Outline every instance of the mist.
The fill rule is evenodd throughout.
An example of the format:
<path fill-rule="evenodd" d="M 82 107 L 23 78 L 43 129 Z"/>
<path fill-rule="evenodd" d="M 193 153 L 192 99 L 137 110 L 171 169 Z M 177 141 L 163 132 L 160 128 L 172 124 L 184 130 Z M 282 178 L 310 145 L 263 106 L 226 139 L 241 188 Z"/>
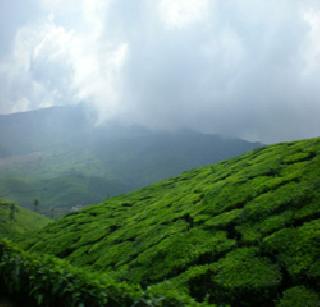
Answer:
<path fill-rule="evenodd" d="M 159 129 L 190 129 L 270 143 L 285 140 L 318 136 L 320 129 L 320 88 L 318 84 L 320 77 L 320 4 L 316 1 L 305 1 L 291 0 L 277 1 L 237 0 L 233 1 L 195 0 L 163 0 L 159 1 L 137 0 L 130 1 L 118 0 L 45 0 L 11 1 L 5 0 L 0 3 L 1 24 L 0 31 L 0 113 L 4 114 L 54 106 L 84 104 L 93 108 L 98 115 L 97 124 L 112 120 Z"/>

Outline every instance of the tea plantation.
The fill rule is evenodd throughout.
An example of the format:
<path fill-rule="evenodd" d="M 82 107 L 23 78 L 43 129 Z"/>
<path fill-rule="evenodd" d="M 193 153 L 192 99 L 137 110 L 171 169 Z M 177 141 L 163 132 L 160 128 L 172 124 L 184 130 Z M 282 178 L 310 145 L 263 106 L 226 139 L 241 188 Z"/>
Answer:
<path fill-rule="evenodd" d="M 50 224 L 32 237 L 27 237 L 21 244 L 30 254 L 47 254 L 68 260 L 76 267 L 106 275 L 117 283 L 124 283 L 133 287 L 140 284 L 144 296 L 149 297 L 143 302 L 149 306 L 178 306 L 212 305 L 251 306 L 320 306 L 320 138 L 267 146 L 233 159 L 206 167 L 190 171 L 127 195 L 118 196 L 98 205 L 93 205 L 79 212 L 70 214 L 58 221 Z"/>
<path fill-rule="evenodd" d="M 8 201 L 0 199 L 0 238 L 8 238 L 13 239 L 17 237 L 25 234 L 31 231 L 37 230 L 43 227 L 49 223 L 49 219 L 35 212 L 33 212 Z"/>

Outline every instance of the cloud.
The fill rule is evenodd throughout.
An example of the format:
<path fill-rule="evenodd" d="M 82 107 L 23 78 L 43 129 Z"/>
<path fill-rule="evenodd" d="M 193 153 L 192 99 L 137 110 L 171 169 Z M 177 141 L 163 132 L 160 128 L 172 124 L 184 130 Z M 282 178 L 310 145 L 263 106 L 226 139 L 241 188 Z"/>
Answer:
<path fill-rule="evenodd" d="M 319 69 L 320 61 L 320 10 L 308 9 L 303 15 L 304 19 L 309 27 L 309 31 L 307 37 L 307 45 L 304 54 L 305 64 L 306 62 L 305 69 L 305 74 L 311 73 Z"/>
<path fill-rule="evenodd" d="M 168 28 L 183 28 L 192 24 L 200 22 L 205 22 L 209 6 L 208 0 L 161 0 L 159 3 L 159 12 L 162 19 L 165 24 Z"/>
<path fill-rule="evenodd" d="M 13 48 L 12 53 L 5 58 L 0 64 L 0 76 L 2 83 L 1 112 L 18 111 L 21 104 L 23 107 L 20 111 L 25 111 L 27 105 L 32 109 L 42 105 L 55 104 L 55 98 L 61 99 L 60 91 L 62 87 L 67 86 L 61 80 L 61 73 L 70 71 L 67 67 L 58 61 L 65 56 L 66 50 L 66 44 L 72 39 L 72 35 L 66 32 L 63 27 L 60 27 L 49 21 L 45 21 L 47 22 L 36 25 L 22 27 L 17 31 Z M 56 68 L 56 63 L 60 63 L 60 69 Z M 28 101 L 28 104 L 24 103 L 22 105 L 20 101 Z"/>
<path fill-rule="evenodd" d="M 37 11 L 29 12 L 29 22 L 17 25 L 11 50 L 6 44 L 7 53 L 0 60 L 0 112 L 4 113 L 53 105 L 73 104 L 83 102 L 90 104 L 98 111 L 100 121 L 111 118 L 165 129 L 188 128 L 270 142 L 287 139 L 319 135 L 320 93 L 318 82 L 320 75 L 320 6 L 317 1 L 271 0 L 267 2 L 243 0 L 225 1 L 193 0 L 163 0 L 156 2 L 145 0 L 128 1 L 124 0 L 49 0 L 37 1 L 39 7 Z"/>
<path fill-rule="evenodd" d="M 102 38 L 103 28 L 102 22 L 106 5 L 106 1 L 91 1 L 83 0 L 81 8 L 82 15 L 81 19 L 85 25 L 84 29 L 71 28 L 56 21 L 60 17 L 55 14 L 60 12 L 61 0 L 45 1 L 43 4 L 48 14 L 44 20 L 20 28 L 17 32 L 12 52 L 5 60 L 0 63 L 0 73 L 4 79 L 3 87 L 6 93 L 1 98 L 1 112 L 10 112 L 19 110 L 20 105 L 22 110 L 26 110 L 26 104 L 21 101 L 29 101 L 28 105 L 30 109 L 46 106 L 69 104 L 88 101 L 98 109 L 100 118 L 107 118 L 117 111 L 118 101 L 117 83 L 120 79 L 118 75 L 125 60 L 128 52 L 128 45 L 124 42 L 114 44 Z M 15 86 L 19 86 L 19 91 L 12 91 Z"/>

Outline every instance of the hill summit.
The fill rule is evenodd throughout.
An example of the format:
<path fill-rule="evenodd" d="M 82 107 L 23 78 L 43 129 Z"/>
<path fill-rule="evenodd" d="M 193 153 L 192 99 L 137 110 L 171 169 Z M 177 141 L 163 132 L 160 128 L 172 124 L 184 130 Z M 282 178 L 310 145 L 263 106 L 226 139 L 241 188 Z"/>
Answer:
<path fill-rule="evenodd" d="M 47 253 L 70 260 L 74 265 L 89 267 L 94 270 L 106 272 L 117 280 L 138 283 L 145 288 L 158 290 L 171 295 L 186 295 L 200 303 L 219 304 L 230 304 L 234 306 L 319 306 L 320 272 L 320 138 L 267 146 L 233 159 L 199 169 L 195 169 L 127 195 L 112 198 L 101 204 L 91 206 L 79 212 L 71 214 L 57 222 L 50 224 L 36 236 L 24 243 L 25 248 L 32 252 Z"/>

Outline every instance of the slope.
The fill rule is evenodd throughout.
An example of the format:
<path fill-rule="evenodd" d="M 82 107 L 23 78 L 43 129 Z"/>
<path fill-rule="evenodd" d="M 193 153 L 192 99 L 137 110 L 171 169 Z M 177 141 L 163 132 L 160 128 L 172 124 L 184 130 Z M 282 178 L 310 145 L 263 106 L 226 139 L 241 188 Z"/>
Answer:
<path fill-rule="evenodd" d="M 310 306 L 319 306 L 320 275 L 320 139 L 312 139 L 269 146 L 221 163 L 190 171 L 130 194 L 113 198 L 100 205 L 92 206 L 78 213 L 71 214 L 47 227 L 35 237 L 26 241 L 24 246 L 34 252 L 43 252 L 69 259 L 74 265 L 91 267 L 95 270 L 106 271 L 116 279 L 139 283 L 144 287 L 152 285 L 152 289 L 172 292 L 175 288 L 199 301 L 206 300 L 210 303 L 240 306 L 273 306 L 277 301 L 282 306 L 290 306 L 298 299 L 313 302 Z"/>
<path fill-rule="evenodd" d="M 152 183 L 161 179 L 176 175 L 188 169 L 219 161 L 231 157 L 260 146 L 260 144 L 190 131 L 155 131 L 137 126 L 127 126 L 122 124 L 109 122 L 97 127 L 88 116 L 89 111 L 81 107 L 64 107 L 59 108 L 51 108 L 29 112 L 0 116 L 0 194 L 17 202 L 28 208 L 32 208 L 34 199 L 39 199 L 42 213 L 51 214 L 51 208 L 58 208 L 55 212 L 67 213 L 74 206 L 78 207 L 90 203 L 97 203 L 109 197 L 125 193 Z"/>
<path fill-rule="evenodd" d="M 37 213 L 28 210 L 17 205 L 4 200 L 0 200 L 0 239 L 7 238 L 14 239 L 19 236 L 24 235 L 29 232 L 37 230 L 47 225 L 49 221 L 49 219 Z"/>

